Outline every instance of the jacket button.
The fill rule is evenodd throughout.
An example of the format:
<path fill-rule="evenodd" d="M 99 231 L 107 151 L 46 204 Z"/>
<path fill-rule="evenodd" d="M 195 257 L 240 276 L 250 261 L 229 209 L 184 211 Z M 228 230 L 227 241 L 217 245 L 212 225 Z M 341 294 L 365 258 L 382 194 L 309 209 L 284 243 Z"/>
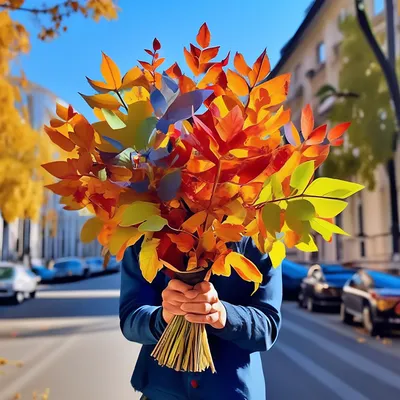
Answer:
<path fill-rule="evenodd" d="M 198 388 L 199 384 L 197 380 L 191 380 L 190 385 L 191 383 L 191 385 L 194 389 Z"/>

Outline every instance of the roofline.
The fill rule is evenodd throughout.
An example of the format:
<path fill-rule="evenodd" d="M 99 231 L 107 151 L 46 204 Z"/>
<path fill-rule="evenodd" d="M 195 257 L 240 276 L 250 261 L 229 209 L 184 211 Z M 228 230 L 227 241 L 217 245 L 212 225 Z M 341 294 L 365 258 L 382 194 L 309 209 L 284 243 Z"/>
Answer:
<path fill-rule="evenodd" d="M 292 55 L 298 44 L 302 38 L 304 33 L 313 21 L 316 16 L 322 7 L 325 3 L 325 0 L 314 0 L 314 2 L 307 13 L 303 21 L 295 33 L 291 38 L 281 50 L 281 57 L 278 62 L 269 75 L 268 79 L 275 77 L 280 71 L 291 55 Z"/>

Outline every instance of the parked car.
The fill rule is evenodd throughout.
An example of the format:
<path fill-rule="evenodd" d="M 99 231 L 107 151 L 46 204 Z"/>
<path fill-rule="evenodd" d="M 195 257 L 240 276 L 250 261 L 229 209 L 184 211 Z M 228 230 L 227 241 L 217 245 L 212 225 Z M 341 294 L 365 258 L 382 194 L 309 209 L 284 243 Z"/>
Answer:
<path fill-rule="evenodd" d="M 289 296 L 294 295 L 297 297 L 300 290 L 300 286 L 303 279 L 307 276 L 308 268 L 304 266 L 291 261 L 286 259 L 284 259 L 282 263 L 282 270 L 283 290 L 285 294 Z"/>
<path fill-rule="evenodd" d="M 36 276 L 32 271 L 23 266 L 5 262 L 0 262 L 0 298 L 9 299 L 18 304 L 22 303 L 26 299 L 35 297 L 40 277 Z"/>
<path fill-rule="evenodd" d="M 377 271 L 362 270 L 353 275 L 343 288 L 341 311 L 341 318 L 344 323 L 351 324 L 354 319 L 361 320 L 366 330 L 372 337 L 388 329 L 395 328 L 400 329 L 400 277 Z"/>
<path fill-rule="evenodd" d="M 97 274 L 104 272 L 103 263 L 103 258 L 101 257 L 88 257 L 86 258 L 85 259 L 85 263 L 88 270 L 86 275 Z"/>
<path fill-rule="evenodd" d="M 52 269 L 54 269 L 54 277 L 63 279 L 66 278 L 80 278 L 84 277 L 87 272 L 87 268 L 84 263 L 80 258 L 74 257 L 66 257 L 55 260 L 54 264 L 52 265 Z"/>
<path fill-rule="evenodd" d="M 44 266 L 35 265 L 31 267 L 32 271 L 38 276 L 40 277 L 42 282 L 51 282 L 55 277 L 55 270 L 44 267 Z"/>
<path fill-rule="evenodd" d="M 322 307 L 339 307 L 341 303 L 342 288 L 346 282 L 352 277 L 356 270 L 346 268 L 340 265 L 315 265 L 309 268 L 306 279 L 305 277 L 301 284 L 298 300 L 299 306 L 305 307 L 312 312 Z"/>

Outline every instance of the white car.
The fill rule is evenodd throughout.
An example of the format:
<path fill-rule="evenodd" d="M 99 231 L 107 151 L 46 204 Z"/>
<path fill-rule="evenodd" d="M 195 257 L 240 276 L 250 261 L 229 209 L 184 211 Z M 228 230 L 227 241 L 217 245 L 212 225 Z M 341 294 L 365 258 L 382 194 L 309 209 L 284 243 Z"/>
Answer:
<path fill-rule="evenodd" d="M 40 278 L 27 268 L 21 265 L 18 265 L 6 262 L 0 262 L 0 298 L 8 299 L 12 299 L 15 303 L 19 304 L 30 297 L 34 298 L 36 294 L 38 283 L 40 282 Z"/>

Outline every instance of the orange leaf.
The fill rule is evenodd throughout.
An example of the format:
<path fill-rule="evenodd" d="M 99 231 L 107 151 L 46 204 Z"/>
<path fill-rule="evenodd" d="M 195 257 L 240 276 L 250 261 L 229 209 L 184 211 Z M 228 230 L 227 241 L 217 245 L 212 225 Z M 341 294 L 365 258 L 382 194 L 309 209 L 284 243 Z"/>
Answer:
<path fill-rule="evenodd" d="M 209 69 L 197 86 L 200 89 L 206 88 L 209 84 L 215 84 L 217 79 L 222 71 L 222 67 L 218 65 L 215 65 Z"/>
<path fill-rule="evenodd" d="M 82 185 L 81 181 L 76 179 L 74 180 L 65 180 L 67 179 L 59 181 L 53 184 L 47 185 L 45 187 L 50 190 L 54 193 L 60 196 L 65 196 L 63 197 L 69 196 L 75 193 L 78 187 Z"/>
<path fill-rule="evenodd" d="M 182 232 L 178 234 L 167 234 L 167 235 L 170 239 L 177 247 L 181 252 L 186 253 L 192 250 L 193 250 L 194 244 L 194 240 L 193 236 L 189 235 L 188 233 Z"/>
<path fill-rule="evenodd" d="M 54 143 L 64 150 L 68 152 L 70 152 L 75 148 L 75 144 L 68 138 L 60 133 L 56 130 L 49 127 L 45 125 L 44 130 L 47 134 L 52 142 Z"/>
<path fill-rule="evenodd" d="M 92 87 L 92 88 L 100 93 L 106 93 L 114 89 L 111 87 L 106 83 L 100 81 L 96 81 L 86 77 L 86 78 L 88 82 Z"/>
<path fill-rule="evenodd" d="M 128 169 L 124 167 L 120 166 L 111 165 L 107 167 L 110 174 L 109 178 L 113 181 L 120 182 L 127 182 L 131 179 L 132 175 L 132 172 Z"/>
<path fill-rule="evenodd" d="M 352 124 L 349 122 L 345 122 L 347 123 L 343 123 L 339 124 L 331 129 L 328 134 L 328 138 L 331 142 L 336 140 L 336 139 L 340 138 L 349 127 Z"/>
<path fill-rule="evenodd" d="M 197 43 L 203 48 L 207 48 L 209 46 L 211 38 L 211 36 L 210 32 L 206 23 L 204 23 L 200 28 L 196 38 Z"/>
<path fill-rule="evenodd" d="M 208 62 L 217 56 L 220 48 L 220 46 L 216 46 L 218 47 L 213 47 L 203 50 L 202 51 L 199 58 L 199 62 L 202 63 L 206 63 Z"/>
<path fill-rule="evenodd" d="M 181 75 L 179 78 L 179 88 L 181 93 L 185 93 L 190 92 L 195 90 L 196 86 L 195 82 L 191 79 L 185 75 Z"/>
<path fill-rule="evenodd" d="M 314 128 L 314 119 L 312 110 L 310 104 L 307 104 L 303 109 L 301 115 L 301 132 L 305 140 L 307 140 Z"/>
<path fill-rule="evenodd" d="M 41 165 L 49 173 L 57 178 L 62 179 L 74 177 L 78 176 L 77 173 L 76 169 L 74 169 L 71 163 L 67 161 L 56 161 Z"/>
<path fill-rule="evenodd" d="M 241 225 L 236 225 L 225 223 L 222 224 L 217 221 L 214 222 L 215 232 L 216 236 L 220 238 L 222 240 L 226 242 L 237 242 L 241 240 L 243 232 L 245 231 L 245 228 Z"/>
<path fill-rule="evenodd" d="M 158 68 L 165 60 L 165 58 L 160 58 L 156 60 L 153 65 L 154 69 Z"/>
<path fill-rule="evenodd" d="M 215 261 L 212 266 L 212 270 L 213 274 L 218 275 L 229 277 L 231 274 L 231 266 L 227 263 L 225 263 L 226 255 L 222 253 Z"/>
<path fill-rule="evenodd" d="M 79 158 L 77 164 L 77 168 L 80 174 L 85 175 L 90 173 L 92 168 L 93 162 L 91 155 L 88 151 L 84 151 L 79 154 Z"/>
<path fill-rule="evenodd" d="M 303 153 L 301 154 L 304 156 L 308 158 L 313 158 L 318 157 L 321 151 L 320 146 L 316 145 L 312 145 L 314 146 L 307 147 Z"/>
<path fill-rule="evenodd" d="M 230 141 L 235 135 L 242 131 L 244 120 L 242 112 L 239 106 L 235 106 L 224 118 L 219 119 L 219 122 L 216 128 L 221 139 L 226 142 Z"/>
<path fill-rule="evenodd" d="M 63 121 L 67 121 L 69 119 L 68 116 L 68 108 L 65 107 L 58 103 L 56 103 L 56 113 Z"/>
<path fill-rule="evenodd" d="M 236 69 L 241 75 L 248 76 L 248 75 L 251 71 L 251 69 L 247 64 L 242 54 L 238 52 L 235 54 L 234 61 L 234 65 Z"/>
<path fill-rule="evenodd" d="M 133 87 L 140 86 L 145 88 L 150 91 L 150 86 L 148 81 L 139 67 L 135 66 L 127 72 L 124 76 L 122 80 L 122 85 L 120 89 L 129 89 Z"/>
<path fill-rule="evenodd" d="M 70 138 L 76 145 L 85 149 L 89 151 L 93 148 L 94 144 L 94 130 L 91 124 L 81 115 L 77 115 L 74 119 L 74 122 L 77 121 L 74 125 L 74 131 L 69 133 Z"/>
<path fill-rule="evenodd" d="M 195 76 L 198 76 L 199 74 L 199 64 L 198 59 L 196 59 L 185 47 L 184 50 L 184 54 L 186 62 L 188 66 Z"/>
<path fill-rule="evenodd" d="M 197 261 L 197 257 L 195 253 L 193 252 L 190 253 L 190 259 L 189 257 L 187 268 L 186 270 L 189 271 L 196 269 L 198 265 Z"/>
<path fill-rule="evenodd" d="M 308 145 L 314 145 L 321 144 L 324 140 L 326 136 L 327 126 L 326 124 L 320 126 L 313 130 L 306 141 L 307 146 Z"/>
<path fill-rule="evenodd" d="M 249 87 L 245 79 L 241 76 L 235 72 L 229 69 L 228 68 L 227 75 L 228 83 L 228 87 L 238 96 L 245 96 L 249 94 Z"/>
<path fill-rule="evenodd" d="M 102 75 L 106 82 L 108 86 L 115 90 L 116 89 L 118 89 L 121 85 L 121 75 L 118 67 L 113 60 L 109 57 L 103 52 L 102 54 L 103 56 L 101 66 L 101 71 Z"/>
<path fill-rule="evenodd" d="M 260 82 L 264 79 L 266 78 L 270 71 L 270 63 L 267 55 L 266 54 L 266 50 L 264 50 L 254 64 L 252 70 L 249 74 L 250 85 L 253 86 Z"/>
<path fill-rule="evenodd" d="M 227 255 L 225 262 L 231 265 L 243 280 L 258 283 L 262 283 L 262 274 L 254 263 L 241 254 L 236 252 L 232 252 Z"/>
<path fill-rule="evenodd" d="M 179 78 L 182 76 L 182 73 L 180 68 L 178 64 L 175 62 L 174 64 L 165 71 L 167 75 L 171 77 L 172 78 L 178 79 Z"/>
<path fill-rule="evenodd" d="M 149 71 L 150 72 L 151 72 L 155 69 L 154 68 L 150 63 L 143 61 L 139 61 L 139 62 L 145 70 Z"/>
<path fill-rule="evenodd" d="M 207 214 L 208 213 L 204 210 L 195 214 L 185 221 L 182 225 L 182 229 L 186 230 L 187 232 L 192 233 L 196 231 L 199 226 L 203 224 L 206 218 Z"/>
<path fill-rule="evenodd" d="M 110 94 L 98 94 L 91 96 L 83 95 L 81 92 L 80 94 L 91 108 L 105 108 L 111 110 L 115 110 L 120 109 L 121 105 L 117 98 L 116 98 Z"/>
<path fill-rule="evenodd" d="M 204 250 L 208 252 L 210 252 L 214 250 L 216 246 L 216 239 L 213 231 L 211 230 L 209 230 L 204 233 L 201 238 L 201 244 Z"/>

